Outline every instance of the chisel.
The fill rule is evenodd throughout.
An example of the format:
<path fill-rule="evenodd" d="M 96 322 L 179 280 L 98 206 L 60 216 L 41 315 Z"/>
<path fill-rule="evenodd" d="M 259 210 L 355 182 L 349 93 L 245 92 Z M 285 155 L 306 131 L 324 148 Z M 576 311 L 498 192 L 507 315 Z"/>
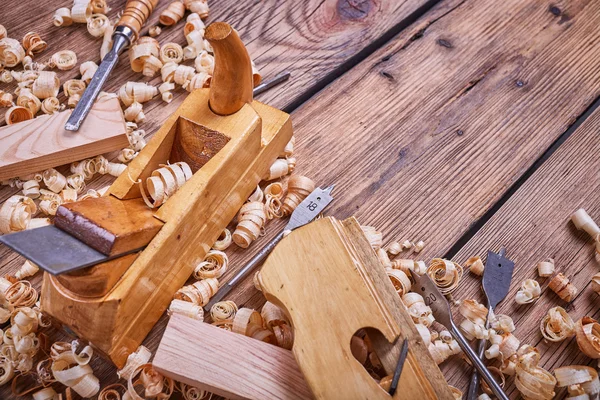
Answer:
<path fill-rule="evenodd" d="M 122 16 L 117 24 L 112 37 L 113 44 L 111 49 L 104 58 L 74 110 L 65 124 L 65 129 L 69 131 L 77 131 L 89 112 L 108 77 L 116 65 L 120 54 L 131 44 L 137 40 L 141 28 L 152 12 L 157 4 L 159 0 L 129 0 Z"/>

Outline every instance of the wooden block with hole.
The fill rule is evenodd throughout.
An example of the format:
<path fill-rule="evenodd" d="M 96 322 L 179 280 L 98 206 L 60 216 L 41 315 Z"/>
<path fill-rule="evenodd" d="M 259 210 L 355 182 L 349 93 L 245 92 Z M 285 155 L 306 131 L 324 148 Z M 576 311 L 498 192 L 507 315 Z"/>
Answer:
<path fill-rule="evenodd" d="M 252 73 L 249 57 L 236 32 L 225 23 L 215 23 L 207 28 L 206 35 L 215 49 L 215 70 L 210 89 L 198 89 L 191 93 L 175 113 L 169 118 L 110 188 L 107 195 L 124 202 L 141 197 L 139 187 L 134 181 L 144 180 L 162 164 L 186 161 L 191 167 L 194 175 L 159 208 L 152 210 L 150 218 L 156 219 L 162 226 L 144 250 L 124 261 L 123 257 L 74 273 L 56 277 L 45 274 L 41 297 L 42 309 L 83 338 L 89 341 L 119 367 L 123 366 L 128 355 L 136 349 L 168 306 L 175 292 L 182 286 L 251 193 L 292 137 L 292 128 L 289 114 L 252 100 Z M 93 288 L 100 288 L 92 298 L 86 289 L 86 280 Z"/>
<path fill-rule="evenodd" d="M 351 353 L 351 341 L 354 333 L 368 327 L 368 334 L 387 374 L 392 375 L 397 363 L 403 339 L 409 338 L 409 352 L 394 399 L 454 399 L 440 370 L 434 362 L 382 266 L 356 220 L 352 219 L 342 222 L 328 216 L 296 230 L 280 242 L 261 268 L 259 281 L 266 298 L 282 308 L 290 318 L 294 331 L 293 353 L 316 399 L 384 399 L 390 397 Z"/>
<path fill-rule="evenodd" d="M 33 119 L 0 128 L 0 180 L 21 176 L 42 171 L 48 168 L 54 167 L 124 148 L 129 146 L 123 114 L 118 98 L 105 98 L 96 101 L 85 121 L 77 132 L 71 132 L 64 129 L 64 125 L 71 114 L 70 110 L 50 115 L 42 115 Z"/>

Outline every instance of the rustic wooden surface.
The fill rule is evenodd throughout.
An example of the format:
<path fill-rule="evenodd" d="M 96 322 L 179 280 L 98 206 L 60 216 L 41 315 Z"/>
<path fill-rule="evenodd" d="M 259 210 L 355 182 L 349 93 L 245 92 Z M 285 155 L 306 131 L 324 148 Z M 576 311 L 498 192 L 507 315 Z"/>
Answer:
<path fill-rule="evenodd" d="M 362 223 L 378 226 L 389 240 L 404 238 L 426 241 L 426 248 L 418 257 L 425 260 L 445 254 L 503 195 L 600 95 L 600 66 L 595 61 L 600 55 L 600 4 L 592 1 L 488 0 L 444 0 L 407 27 L 418 8 L 431 6 L 423 1 L 383 2 L 350 1 L 222 2 L 213 4 L 210 20 L 226 20 L 236 27 L 266 77 L 288 68 L 293 74 L 292 81 L 258 97 L 272 105 L 295 110 L 293 116 L 297 141 L 298 170 L 324 185 L 336 182 L 335 202 L 327 212 L 340 218 L 356 215 Z M 512 292 L 500 309 L 519 320 L 517 334 L 524 343 L 539 344 L 546 367 L 590 362 L 579 354 L 573 340 L 551 346 L 539 341 L 538 321 L 551 305 L 565 305 L 554 295 L 546 292 L 535 306 L 514 308 L 511 298 L 523 278 L 535 276 L 532 268 L 538 260 L 554 255 L 559 269 L 574 279 L 581 292 L 571 308 L 574 316 L 597 314 L 598 300 L 585 286 L 598 265 L 589 242 L 566 221 L 569 214 L 581 205 L 600 220 L 598 185 L 598 127 L 580 128 L 516 193 L 456 256 L 458 261 L 504 244 L 517 265 Z M 64 48 L 78 49 L 79 62 L 97 58 L 98 42 L 93 42 L 83 27 L 55 28 L 48 23 L 54 9 L 70 3 L 66 1 L 38 3 L 10 0 L 2 19 L 12 37 L 20 37 L 34 26 L 51 44 L 40 59 Z M 187 94 L 179 89 L 172 105 L 154 101 L 144 106 L 148 121 L 142 127 L 152 134 Z M 232 268 L 223 279 L 227 279 L 283 226 L 281 221 L 267 227 L 267 234 L 247 250 L 230 252 Z M 258 307 L 264 300 L 247 279 L 230 298 L 242 306 Z M 451 383 L 464 387 L 469 372 L 462 363 L 450 363 L 444 368 Z M 113 91 L 128 80 L 140 80 L 123 59 L 108 89 Z M 91 364 L 104 385 L 116 381 L 114 369 L 99 359 Z M 1 248 L 2 273 L 14 273 L 23 259 Z M 166 323 L 165 315 L 144 342 L 154 351 Z M 158 41 L 184 41 L 180 26 L 164 30 Z M 477 281 L 465 279 L 466 297 L 477 293 Z M 125 1 L 109 1 L 114 16 Z M 0 202 L 16 191 L 3 188 L 0 192 Z M 104 177 L 93 183 L 92 187 L 104 186 L 111 179 Z"/>

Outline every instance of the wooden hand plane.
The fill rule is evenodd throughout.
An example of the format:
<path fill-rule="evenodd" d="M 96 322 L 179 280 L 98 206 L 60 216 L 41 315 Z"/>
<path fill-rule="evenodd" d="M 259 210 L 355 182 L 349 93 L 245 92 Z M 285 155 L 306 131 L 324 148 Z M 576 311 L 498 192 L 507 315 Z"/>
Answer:
<path fill-rule="evenodd" d="M 253 88 L 251 62 L 246 50 L 235 30 L 225 23 L 216 22 L 206 28 L 206 37 L 214 49 L 215 67 L 210 89 L 199 89 L 192 92 L 174 114 L 163 125 L 107 192 L 106 197 L 68 204 L 58 209 L 57 226 L 106 256 L 130 253 L 75 272 L 56 275 L 45 273 L 41 296 L 42 309 L 110 358 L 119 368 L 124 365 L 128 355 L 136 349 L 168 306 L 174 293 L 182 286 L 257 185 L 292 137 L 292 125 L 288 114 L 253 100 Z M 145 181 L 161 164 L 185 161 L 192 168 L 193 176 L 156 211 L 144 206 L 137 181 Z"/>

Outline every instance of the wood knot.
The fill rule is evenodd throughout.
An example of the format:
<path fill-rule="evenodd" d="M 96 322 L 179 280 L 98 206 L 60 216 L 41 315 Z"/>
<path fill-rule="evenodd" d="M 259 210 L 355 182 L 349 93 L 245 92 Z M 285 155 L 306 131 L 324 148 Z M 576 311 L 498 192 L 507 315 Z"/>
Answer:
<path fill-rule="evenodd" d="M 346 20 L 361 20 L 367 17 L 373 6 L 372 0 L 338 0 L 337 6 L 337 10 L 339 15 L 341 19 Z"/>
<path fill-rule="evenodd" d="M 447 48 L 453 48 L 453 46 L 451 42 L 445 39 L 441 38 L 437 40 L 437 43 L 441 46 Z"/>
<path fill-rule="evenodd" d="M 386 71 L 381 71 L 380 74 L 384 77 L 391 81 L 394 81 L 395 79 L 395 77 L 390 73 Z"/>
<path fill-rule="evenodd" d="M 549 12 L 556 16 L 560 16 L 562 12 L 561 11 L 557 6 L 551 5 L 549 8 Z"/>

